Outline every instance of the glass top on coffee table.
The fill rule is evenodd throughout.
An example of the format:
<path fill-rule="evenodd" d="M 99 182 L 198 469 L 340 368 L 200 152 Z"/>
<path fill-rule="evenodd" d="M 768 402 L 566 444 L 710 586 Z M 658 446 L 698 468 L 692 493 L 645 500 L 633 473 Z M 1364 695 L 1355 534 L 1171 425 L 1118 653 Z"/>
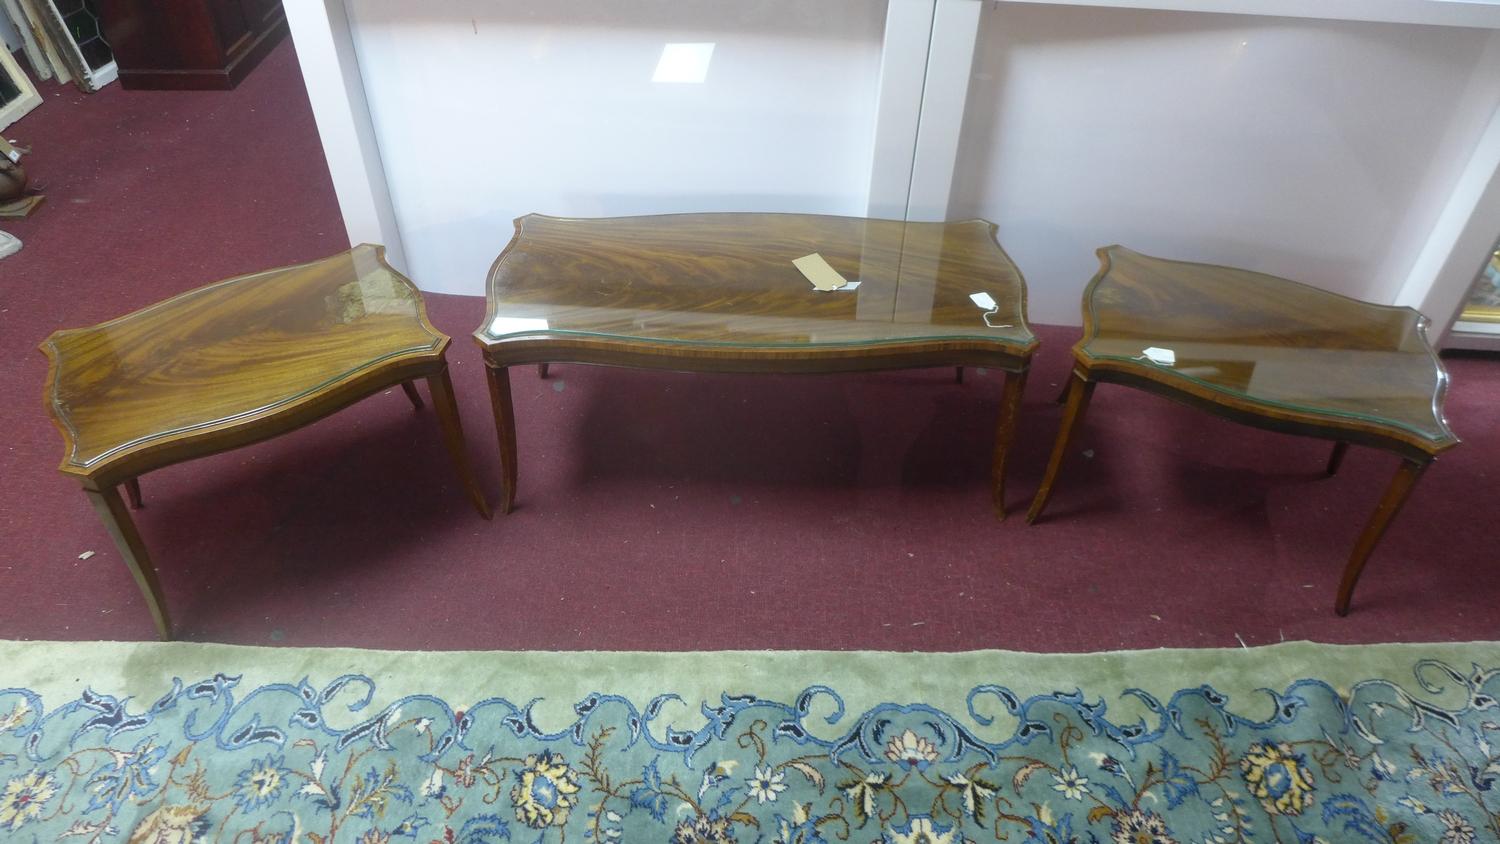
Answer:
<path fill-rule="evenodd" d="M 575 363 L 699 372 L 782 373 L 814 374 L 946 366 L 979 367 L 1006 372 L 991 463 L 992 499 L 997 516 L 1004 516 L 1004 475 L 1030 361 L 1038 343 L 1025 321 L 1025 281 L 995 238 L 995 225 L 981 220 L 944 223 L 919 223 L 799 214 L 711 213 L 572 220 L 531 214 L 516 220 L 516 234 L 490 270 L 485 319 L 473 336 L 483 350 L 501 454 L 503 488 L 501 512 L 510 512 L 515 496 L 518 460 L 509 370 L 518 364 L 537 363 L 544 378 L 550 363 Z"/>
<path fill-rule="evenodd" d="M 1025 289 L 1019 271 L 996 241 L 993 224 L 979 220 L 948 223 L 921 223 L 797 214 L 715 213 L 573 220 L 532 214 L 517 220 L 516 236 L 490 272 L 487 318 L 475 335 L 482 345 L 521 335 L 572 334 L 662 343 L 751 347 L 863 345 L 949 339 L 992 343 L 1029 350 L 1036 342 L 1025 320 Z M 824 286 L 843 283 L 838 289 L 820 290 L 797 265 L 810 256 L 820 256 L 832 272 Z"/>

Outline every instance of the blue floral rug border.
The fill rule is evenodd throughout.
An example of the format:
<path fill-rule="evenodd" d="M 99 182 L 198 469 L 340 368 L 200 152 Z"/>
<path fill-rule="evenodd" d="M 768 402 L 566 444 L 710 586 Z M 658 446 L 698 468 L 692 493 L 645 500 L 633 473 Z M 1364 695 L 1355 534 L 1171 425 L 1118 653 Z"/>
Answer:
<path fill-rule="evenodd" d="M 29 688 L 0 689 L 0 834 L 5 840 L 311 842 L 625 842 L 814 844 L 837 841 L 901 844 L 1000 841 L 1176 844 L 1180 842 L 1500 842 L 1495 669 L 1422 660 L 1413 667 L 1420 698 L 1388 678 L 1368 678 L 1341 692 L 1315 677 L 1265 692 L 1273 708 L 1268 720 L 1248 719 L 1208 684 L 1182 689 L 1163 700 L 1134 688 L 1118 692 L 1148 714 L 1129 723 L 1111 721 L 1106 700 L 1079 690 L 1021 697 L 1000 684 L 974 686 L 960 715 L 921 702 L 885 703 L 852 713 L 834 688 L 812 685 L 787 703 L 729 691 L 696 705 L 695 729 L 665 727 L 667 708 L 680 723 L 686 700 L 667 692 L 639 704 L 614 694 L 593 693 L 573 704 L 574 723 L 554 733 L 539 728 L 532 715 L 538 701 L 489 697 L 463 708 L 432 694 L 409 695 L 369 713 L 377 684 L 365 675 L 347 674 L 319 687 L 304 680 L 241 689 L 241 677 L 223 673 L 192 683 L 178 681 L 149 703 L 90 690 L 51 709 Z M 1015 721 L 1010 734 L 997 741 L 983 737 L 1002 717 Z M 329 715 L 358 721 L 349 727 L 331 727 Z"/>

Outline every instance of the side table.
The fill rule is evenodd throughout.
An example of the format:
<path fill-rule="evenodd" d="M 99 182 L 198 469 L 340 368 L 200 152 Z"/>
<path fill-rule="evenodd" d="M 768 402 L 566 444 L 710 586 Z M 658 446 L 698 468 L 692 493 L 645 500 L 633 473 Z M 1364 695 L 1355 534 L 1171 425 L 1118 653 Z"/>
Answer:
<path fill-rule="evenodd" d="M 135 577 L 163 640 L 171 638 L 172 627 L 153 563 L 119 491 L 123 485 L 133 507 L 141 507 L 139 475 L 165 466 L 251 444 L 305 426 L 363 398 L 399 384 L 417 409 L 423 405 L 412 381 L 426 378 L 446 447 L 472 504 L 485 519 L 491 514 L 467 458 L 445 354 L 450 339 L 430 325 L 417 287 L 385 263 L 382 247 L 365 245 L 322 260 L 233 278 L 197 289 L 93 327 L 54 332 L 41 346 L 50 363 L 44 398 L 66 445 L 60 471 L 78 479 Z"/>
<path fill-rule="evenodd" d="M 1345 616 L 1358 580 L 1377 543 L 1434 457 L 1459 443 L 1441 413 L 1449 376 L 1425 335 L 1427 319 L 1413 309 L 1370 304 L 1277 277 L 1234 268 L 1153 258 L 1116 245 L 1098 250 L 1101 268 L 1084 293 L 1084 337 L 1073 347 L 1074 362 L 1061 429 L 1027 519 L 1032 523 L 1044 512 L 1070 441 L 1081 421 L 1096 383 L 1116 383 L 1161 395 L 1241 423 L 1267 429 L 1335 440 L 1326 474 L 1335 474 L 1350 443 L 1397 453 L 1402 462 L 1345 564 L 1334 607 Z"/>

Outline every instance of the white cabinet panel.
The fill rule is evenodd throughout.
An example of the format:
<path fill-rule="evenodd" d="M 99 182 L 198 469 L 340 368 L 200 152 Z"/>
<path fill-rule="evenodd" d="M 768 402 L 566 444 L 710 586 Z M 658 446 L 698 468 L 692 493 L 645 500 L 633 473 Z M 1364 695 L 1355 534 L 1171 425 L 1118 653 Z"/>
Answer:
<path fill-rule="evenodd" d="M 557 0 L 452 0 L 420 4 L 402 0 L 348 0 L 351 31 L 410 272 L 425 290 L 480 294 L 487 268 L 512 234 L 512 218 L 529 212 L 581 216 L 724 210 L 792 211 L 862 215 L 868 200 L 886 3 L 864 0 L 721 2 Z"/>
<path fill-rule="evenodd" d="M 1389 302 L 1397 295 L 1500 97 L 1500 76 L 1486 70 L 1487 30 L 1356 22 L 1000 3 L 984 6 L 949 216 L 983 216 L 999 223 L 1001 239 L 1028 278 L 1032 318 L 1039 322 L 1079 325 L 1079 295 L 1096 268 L 1093 248 L 1117 242 L 1162 256 L 1229 264 L 1281 275 L 1365 299 Z"/>

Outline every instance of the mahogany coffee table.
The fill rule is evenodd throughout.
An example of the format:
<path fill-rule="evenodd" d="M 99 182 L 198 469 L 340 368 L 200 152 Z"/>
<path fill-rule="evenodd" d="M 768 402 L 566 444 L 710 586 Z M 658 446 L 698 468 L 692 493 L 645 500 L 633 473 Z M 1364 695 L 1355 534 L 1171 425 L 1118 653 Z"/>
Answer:
<path fill-rule="evenodd" d="M 380 247 L 363 245 L 323 260 L 220 281 L 93 327 L 55 332 L 40 346 L 50 362 L 45 401 L 66 443 L 61 472 L 78 478 L 140 587 L 162 639 L 171 638 L 171 624 L 153 564 L 117 488 L 124 485 L 134 507 L 140 507 L 139 475 L 165 466 L 250 444 L 302 427 L 365 397 L 399 384 L 417 409 L 423 404 L 412 382 L 425 377 L 448 450 L 470 500 L 483 517 L 489 518 L 489 509 L 467 460 L 445 354 L 450 339 L 432 328 L 415 285 L 387 265 Z"/>
<path fill-rule="evenodd" d="M 1380 538 L 1435 455 L 1459 444 L 1441 413 L 1449 376 L 1424 334 L 1428 320 L 1414 309 L 1370 304 L 1277 277 L 1227 267 L 1158 259 L 1113 245 L 1097 251 L 1102 267 L 1084 294 L 1084 336 L 1073 348 L 1075 360 L 1062 426 L 1027 521 L 1035 521 L 1046 507 L 1060 466 L 1097 382 L 1116 383 L 1162 395 L 1254 427 L 1335 440 L 1326 474 L 1335 474 L 1350 443 L 1392 451 L 1401 458 L 1400 467 L 1351 553 L 1338 588 L 1335 610 L 1345 616 L 1358 578 Z"/>
<path fill-rule="evenodd" d="M 504 471 L 501 512 L 511 511 L 517 480 L 516 431 L 508 375 L 511 365 L 566 362 L 699 372 L 823 373 L 973 365 L 1007 372 L 992 463 L 994 508 L 1003 517 L 1004 470 L 1031 356 L 1038 343 L 1026 325 L 1023 277 L 995 239 L 995 226 L 989 222 L 917 223 L 796 214 L 716 213 L 596 219 L 564 219 L 531 214 L 516 220 L 516 234 L 489 271 L 487 317 L 474 336 L 485 355 Z M 828 265 L 807 275 L 793 262 L 817 255 Z M 826 287 L 849 281 L 842 289 L 816 290 L 814 280 Z"/>

